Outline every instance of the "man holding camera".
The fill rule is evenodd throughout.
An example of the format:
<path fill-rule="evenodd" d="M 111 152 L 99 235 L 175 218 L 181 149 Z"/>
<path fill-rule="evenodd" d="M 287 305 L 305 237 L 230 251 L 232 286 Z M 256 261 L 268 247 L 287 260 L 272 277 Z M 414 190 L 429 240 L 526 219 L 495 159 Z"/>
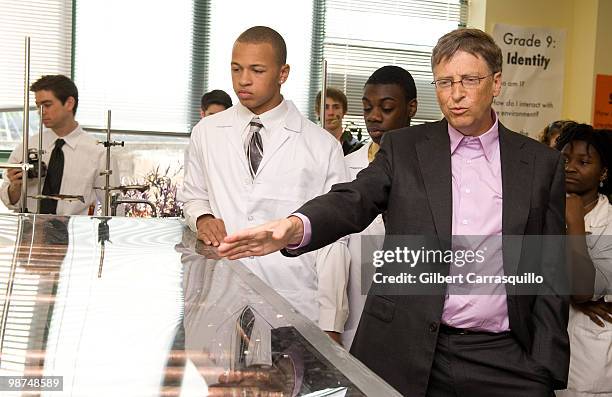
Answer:
<path fill-rule="evenodd" d="M 104 147 L 86 133 L 74 119 L 78 105 L 78 89 L 68 77 L 61 75 L 48 75 L 42 77 L 31 86 L 30 90 L 35 93 L 36 105 L 43 108 L 42 122 L 46 128 L 43 132 L 42 143 L 43 154 L 41 159 L 47 166 L 46 174 L 42 180 L 42 195 L 52 197 L 58 197 L 62 195 L 70 195 L 83 196 L 84 201 L 76 200 L 58 200 L 51 198 L 41 200 L 41 214 L 75 215 L 91 213 L 90 207 L 95 206 L 97 201 L 103 202 L 104 192 L 94 188 L 104 186 L 104 177 L 99 174 L 106 168 L 105 163 Z M 19 210 L 23 172 L 17 168 L 5 171 L 0 189 L 0 198 L 10 210 Z M 28 192 L 36 195 L 36 168 L 28 172 Z M 9 157 L 8 163 L 21 163 L 23 150 L 22 145 L 18 145 Z M 26 207 L 31 211 L 35 211 L 37 207 L 36 199 L 28 198 Z M 38 133 L 29 139 L 30 151 L 38 146 Z M 111 176 L 111 186 L 118 186 L 118 175 L 114 172 Z"/>

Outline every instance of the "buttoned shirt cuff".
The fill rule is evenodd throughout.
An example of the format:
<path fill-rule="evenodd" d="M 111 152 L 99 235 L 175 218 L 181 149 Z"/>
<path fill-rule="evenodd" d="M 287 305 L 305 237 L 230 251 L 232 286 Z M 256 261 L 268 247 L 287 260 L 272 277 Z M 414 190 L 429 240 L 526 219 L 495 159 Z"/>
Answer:
<path fill-rule="evenodd" d="M 10 199 L 8 191 L 10 183 L 3 181 L 1 186 L 0 187 L 0 199 L 9 210 L 17 210 L 19 205 L 15 205 L 10 203 Z M 16 204 L 18 204 L 20 200 L 18 200 Z"/>
<path fill-rule="evenodd" d="M 192 231 L 197 232 L 197 221 L 199 217 L 204 215 L 211 214 L 212 216 L 212 212 L 209 207 L 198 201 L 186 202 L 183 208 L 183 211 L 187 225 L 191 228 Z"/>
<path fill-rule="evenodd" d="M 298 244 L 293 244 L 286 247 L 287 250 L 295 250 L 303 247 L 309 244 L 311 240 L 311 236 L 312 232 L 311 225 L 309 218 L 302 214 L 298 213 L 294 213 L 289 216 L 295 216 L 302 220 L 304 228 L 302 241 Z"/>

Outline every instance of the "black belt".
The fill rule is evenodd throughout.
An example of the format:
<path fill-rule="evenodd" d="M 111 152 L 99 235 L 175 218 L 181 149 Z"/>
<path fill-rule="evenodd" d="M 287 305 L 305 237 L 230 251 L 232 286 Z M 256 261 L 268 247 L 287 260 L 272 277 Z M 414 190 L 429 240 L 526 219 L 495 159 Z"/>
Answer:
<path fill-rule="evenodd" d="M 441 323 L 439 327 L 441 333 L 452 335 L 500 335 L 509 334 L 509 331 L 499 332 L 499 333 L 484 331 L 478 331 L 462 328 L 458 328 L 454 327 Z"/>

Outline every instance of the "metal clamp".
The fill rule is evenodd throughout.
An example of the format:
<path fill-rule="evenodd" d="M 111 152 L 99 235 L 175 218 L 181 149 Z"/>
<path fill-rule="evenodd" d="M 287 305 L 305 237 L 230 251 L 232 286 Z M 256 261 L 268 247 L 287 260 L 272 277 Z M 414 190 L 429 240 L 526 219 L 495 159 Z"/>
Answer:
<path fill-rule="evenodd" d="M 123 204 L 137 204 L 139 203 L 148 205 L 151 209 L 152 217 L 157 217 L 157 212 L 154 204 L 149 201 L 142 199 L 120 199 L 118 194 L 112 194 L 110 202 L 111 212 L 111 216 L 116 216 L 116 212 L 118 205 Z"/>

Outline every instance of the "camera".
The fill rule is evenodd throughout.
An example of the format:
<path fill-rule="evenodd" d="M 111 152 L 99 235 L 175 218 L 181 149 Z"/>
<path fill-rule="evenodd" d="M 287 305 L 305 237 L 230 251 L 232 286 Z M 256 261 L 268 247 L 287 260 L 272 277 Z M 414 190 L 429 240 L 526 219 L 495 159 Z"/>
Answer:
<path fill-rule="evenodd" d="M 362 128 L 356 125 L 353 121 L 349 121 L 346 126 L 345 131 L 348 131 L 351 135 L 355 136 L 356 135 L 357 136 L 357 140 L 360 141 L 362 140 Z"/>
<path fill-rule="evenodd" d="M 28 163 L 34 167 L 29 169 L 27 174 L 28 178 L 38 178 L 38 164 L 41 160 L 41 177 L 45 177 L 47 172 L 47 166 L 38 156 L 38 150 L 31 147 L 28 151 Z"/>

